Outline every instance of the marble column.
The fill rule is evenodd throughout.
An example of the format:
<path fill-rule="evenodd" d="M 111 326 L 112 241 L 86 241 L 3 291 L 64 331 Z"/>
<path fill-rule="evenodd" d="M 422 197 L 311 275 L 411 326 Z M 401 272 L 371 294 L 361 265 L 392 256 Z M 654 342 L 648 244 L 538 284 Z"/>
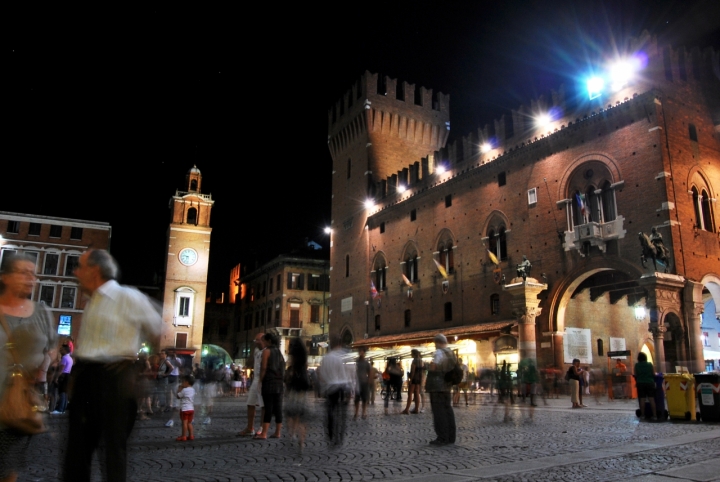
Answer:
<path fill-rule="evenodd" d="M 687 357 L 690 373 L 696 373 L 703 372 L 705 368 L 703 349 L 701 341 L 701 331 L 702 315 L 704 311 L 704 304 L 702 298 L 702 284 L 688 280 L 686 286 L 684 294 L 684 311 L 687 328 L 686 328 L 688 344 L 687 345 L 689 352 Z"/>
<path fill-rule="evenodd" d="M 518 349 L 520 359 L 531 358 L 537 360 L 537 351 L 536 328 L 535 320 L 542 310 L 539 306 L 540 301 L 538 298 L 539 293 L 547 289 L 547 284 L 544 284 L 533 278 L 528 278 L 524 280 L 521 278 L 514 278 L 511 283 L 504 286 L 503 289 L 512 295 L 512 311 L 518 322 Z"/>
<path fill-rule="evenodd" d="M 650 320 L 649 330 L 653 333 L 655 344 L 655 354 L 654 363 L 656 370 L 666 373 L 666 370 L 674 373 L 674 367 L 666 367 L 666 363 L 663 343 L 664 339 L 664 334 L 667 330 L 665 319 L 668 312 L 682 313 L 681 304 L 681 292 L 685 286 L 685 279 L 681 276 L 670 274 L 654 272 L 643 276 L 638 280 L 638 284 L 646 289 L 647 297 L 646 306 L 650 313 Z"/>

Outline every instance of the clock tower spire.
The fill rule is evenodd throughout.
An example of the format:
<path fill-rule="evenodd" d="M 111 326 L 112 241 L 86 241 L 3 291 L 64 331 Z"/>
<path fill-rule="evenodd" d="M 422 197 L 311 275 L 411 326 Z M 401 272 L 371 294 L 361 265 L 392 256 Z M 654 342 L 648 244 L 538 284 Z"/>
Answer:
<path fill-rule="evenodd" d="M 198 363 L 202 340 L 211 231 L 210 218 L 213 203 L 212 196 L 201 192 L 202 175 L 198 167 L 194 166 L 187 172 L 185 190 L 176 190 L 169 203 L 171 214 L 167 237 L 167 253 L 165 275 L 163 313 L 163 330 L 161 344 L 163 348 L 175 348 L 179 354 L 198 355 L 194 360 Z"/>

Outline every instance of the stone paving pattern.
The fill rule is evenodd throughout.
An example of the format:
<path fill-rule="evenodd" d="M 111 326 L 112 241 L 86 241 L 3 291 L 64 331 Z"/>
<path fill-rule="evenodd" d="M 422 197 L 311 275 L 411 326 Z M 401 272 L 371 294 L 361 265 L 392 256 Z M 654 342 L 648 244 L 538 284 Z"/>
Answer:
<path fill-rule="evenodd" d="M 340 446 L 327 442 L 322 425 L 323 400 L 310 398 L 312 414 L 308 424 L 307 445 L 300 454 L 297 442 L 284 435 L 282 439 L 262 441 L 236 435 L 246 424 L 246 401 L 244 397 L 217 399 L 211 425 L 202 425 L 203 416 L 196 407 L 196 440 L 192 442 L 175 442 L 180 432 L 178 419 L 174 428 L 165 428 L 166 414 L 155 414 L 150 420 L 137 422 L 129 444 L 129 481 L 301 481 L 316 482 L 358 480 L 427 480 L 558 481 L 599 481 L 628 480 L 717 458 L 720 453 L 720 424 L 677 421 L 661 423 L 640 422 L 634 414 L 636 401 L 589 402 L 590 408 L 571 410 L 568 398 L 550 400 L 536 409 L 534 421 L 528 422 L 527 405 L 517 404 L 511 408 L 512 421 L 503 423 L 503 408 L 487 402 L 458 407 L 455 411 L 458 427 L 458 439 L 456 445 L 436 447 L 427 444 L 434 436 L 429 403 L 424 414 L 406 416 L 398 413 L 398 406 L 391 407 L 391 415 L 383 416 L 382 405 L 370 406 L 368 420 L 352 421 L 349 406 L 346 438 Z M 66 441 L 67 419 L 64 415 L 49 418 L 49 432 L 33 438 L 29 455 L 30 465 L 20 476 L 19 481 L 58 481 Z M 658 448 L 653 444 L 679 437 L 692 441 Z M 552 457 L 552 467 L 539 467 L 539 462 Z M 102 480 L 97 462 L 92 480 Z M 626 454 L 620 451 L 628 446 L 641 447 Z M 490 475 L 500 467 L 504 469 L 502 475 Z"/>

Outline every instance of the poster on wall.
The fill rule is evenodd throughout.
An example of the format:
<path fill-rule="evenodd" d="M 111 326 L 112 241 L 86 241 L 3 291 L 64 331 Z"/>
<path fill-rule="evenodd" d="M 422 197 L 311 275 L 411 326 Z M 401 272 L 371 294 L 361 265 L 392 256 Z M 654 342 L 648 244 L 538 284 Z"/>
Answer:
<path fill-rule="evenodd" d="M 626 351 L 626 340 L 623 338 L 616 338 L 610 337 L 610 352 L 621 351 Z M 614 356 L 613 359 L 627 359 L 627 356 Z"/>
<path fill-rule="evenodd" d="M 580 360 L 581 364 L 592 364 L 591 333 L 591 329 L 570 328 L 566 328 L 564 335 L 564 363 L 571 364 L 572 360 L 576 358 Z"/>

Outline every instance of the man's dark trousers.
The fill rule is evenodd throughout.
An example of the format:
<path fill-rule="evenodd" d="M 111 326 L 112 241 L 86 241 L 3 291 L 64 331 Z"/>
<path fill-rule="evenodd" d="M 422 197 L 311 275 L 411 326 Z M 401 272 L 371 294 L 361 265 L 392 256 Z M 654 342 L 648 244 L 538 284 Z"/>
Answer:
<path fill-rule="evenodd" d="M 430 397 L 434 426 L 437 436 L 437 441 L 444 443 L 455 443 L 456 437 L 456 427 L 454 413 L 451 403 L 451 392 L 430 392 Z"/>
<path fill-rule="evenodd" d="M 93 453 L 104 441 L 104 464 L 101 456 L 101 464 L 105 478 L 108 482 L 122 482 L 126 481 L 127 465 L 127 440 L 134 425 L 137 409 L 135 384 L 136 374 L 131 361 L 123 361 L 109 364 L 79 360 L 73 368 L 69 423 L 69 437 L 64 470 L 64 481 L 69 482 L 89 482 L 91 477 L 91 464 Z"/>

